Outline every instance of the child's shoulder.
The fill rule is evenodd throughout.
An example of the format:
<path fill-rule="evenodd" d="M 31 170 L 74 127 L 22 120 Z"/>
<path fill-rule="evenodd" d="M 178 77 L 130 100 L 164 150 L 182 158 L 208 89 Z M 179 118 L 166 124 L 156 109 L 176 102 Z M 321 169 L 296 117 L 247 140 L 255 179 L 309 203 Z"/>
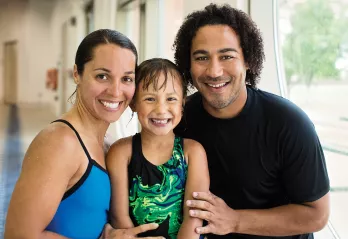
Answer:
<path fill-rule="evenodd" d="M 115 151 L 128 151 L 132 149 L 132 136 L 130 136 L 128 137 L 122 138 L 114 142 L 111 146 L 109 150 L 109 153 L 111 153 Z"/>
<path fill-rule="evenodd" d="M 195 148 L 196 147 L 203 147 L 198 141 L 191 139 L 187 138 L 183 138 L 184 147 L 185 146 L 187 146 L 191 148 L 191 147 Z"/>
<path fill-rule="evenodd" d="M 191 139 L 187 138 L 183 138 L 184 150 L 185 154 L 192 154 L 204 152 L 205 154 L 205 151 L 203 147 L 198 141 Z"/>

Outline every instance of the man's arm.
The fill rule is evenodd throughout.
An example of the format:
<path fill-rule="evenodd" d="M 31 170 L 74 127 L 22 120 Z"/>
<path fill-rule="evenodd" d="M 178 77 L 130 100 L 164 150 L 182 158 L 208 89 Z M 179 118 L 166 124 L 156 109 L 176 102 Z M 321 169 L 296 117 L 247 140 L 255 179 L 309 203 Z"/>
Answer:
<path fill-rule="evenodd" d="M 309 233 L 321 230 L 327 223 L 329 215 L 329 192 L 317 201 L 301 204 L 290 204 L 269 209 L 251 210 L 234 210 L 228 207 L 223 200 L 210 193 L 199 192 L 201 193 L 194 193 L 195 201 L 190 200 L 187 202 L 188 206 L 196 210 L 190 210 L 191 216 L 207 220 L 210 223 L 205 227 L 197 228 L 197 232 L 202 234 L 209 233 L 222 235 L 230 233 L 237 233 L 257 235 L 268 236 L 278 236 L 295 235 Z"/>

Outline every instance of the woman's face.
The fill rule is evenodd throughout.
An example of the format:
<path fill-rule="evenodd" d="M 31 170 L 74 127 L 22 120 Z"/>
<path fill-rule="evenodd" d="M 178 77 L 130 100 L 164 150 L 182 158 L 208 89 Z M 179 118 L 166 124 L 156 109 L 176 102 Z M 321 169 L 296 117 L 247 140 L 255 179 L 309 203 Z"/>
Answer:
<path fill-rule="evenodd" d="M 74 75 L 76 83 L 78 84 L 77 91 L 77 106 L 86 109 L 93 117 L 110 123 L 118 120 L 121 115 L 128 106 L 134 94 L 135 88 L 134 78 L 135 76 L 136 57 L 132 51 L 114 44 L 103 44 L 98 46 L 94 49 L 92 61 L 91 60 L 85 64 L 82 76 L 78 75 L 75 65 Z"/>

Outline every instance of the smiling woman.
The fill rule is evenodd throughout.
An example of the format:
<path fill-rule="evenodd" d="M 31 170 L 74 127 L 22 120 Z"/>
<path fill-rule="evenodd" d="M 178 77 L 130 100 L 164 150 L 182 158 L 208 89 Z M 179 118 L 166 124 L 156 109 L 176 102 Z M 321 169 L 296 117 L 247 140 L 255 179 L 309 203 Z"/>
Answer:
<path fill-rule="evenodd" d="M 103 147 L 105 134 L 110 123 L 116 121 L 126 109 L 134 94 L 134 75 L 137 59 L 137 51 L 133 44 L 128 38 L 116 31 L 104 29 L 89 34 L 81 43 L 77 50 L 74 68 L 74 79 L 77 86 L 76 91 L 76 100 L 72 109 L 51 124 L 45 127 L 35 138 L 29 147 L 24 159 L 22 171 L 12 196 L 7 217 L 5 232 L 5 238 L 97 238 L 114 232 L 119 239 L 142 232 L 145 227 L 119 231 L 113 231 L 107 226 L 103 233 L 104 226 L 107 222 L 110 198 L 110 183 L 108 174 L 105 168 L 105 161 Z M 145 228 L 149 229 L 157 225 L 147 225 Z M 117 232 L 124 236 L 117 236 Z"/>

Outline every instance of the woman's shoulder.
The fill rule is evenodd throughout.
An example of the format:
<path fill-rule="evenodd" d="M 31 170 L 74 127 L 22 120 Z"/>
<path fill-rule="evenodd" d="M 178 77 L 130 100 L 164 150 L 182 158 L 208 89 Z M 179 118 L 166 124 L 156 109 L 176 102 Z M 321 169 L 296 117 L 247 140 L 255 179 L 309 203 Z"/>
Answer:
<path fill-rule="evenodd" d="M 49 155 L 53 157 L 58 154 L 63 156 L 74 155 L 75 151 L 81 150 L 81 147 L 77 137 L 74 131 L 67 126 L 61 123 L 51 123 L 41 130 L 36 136 L 30 145 L 28 151 L 33 151 L 41 154 L 45 154 Z"/>

